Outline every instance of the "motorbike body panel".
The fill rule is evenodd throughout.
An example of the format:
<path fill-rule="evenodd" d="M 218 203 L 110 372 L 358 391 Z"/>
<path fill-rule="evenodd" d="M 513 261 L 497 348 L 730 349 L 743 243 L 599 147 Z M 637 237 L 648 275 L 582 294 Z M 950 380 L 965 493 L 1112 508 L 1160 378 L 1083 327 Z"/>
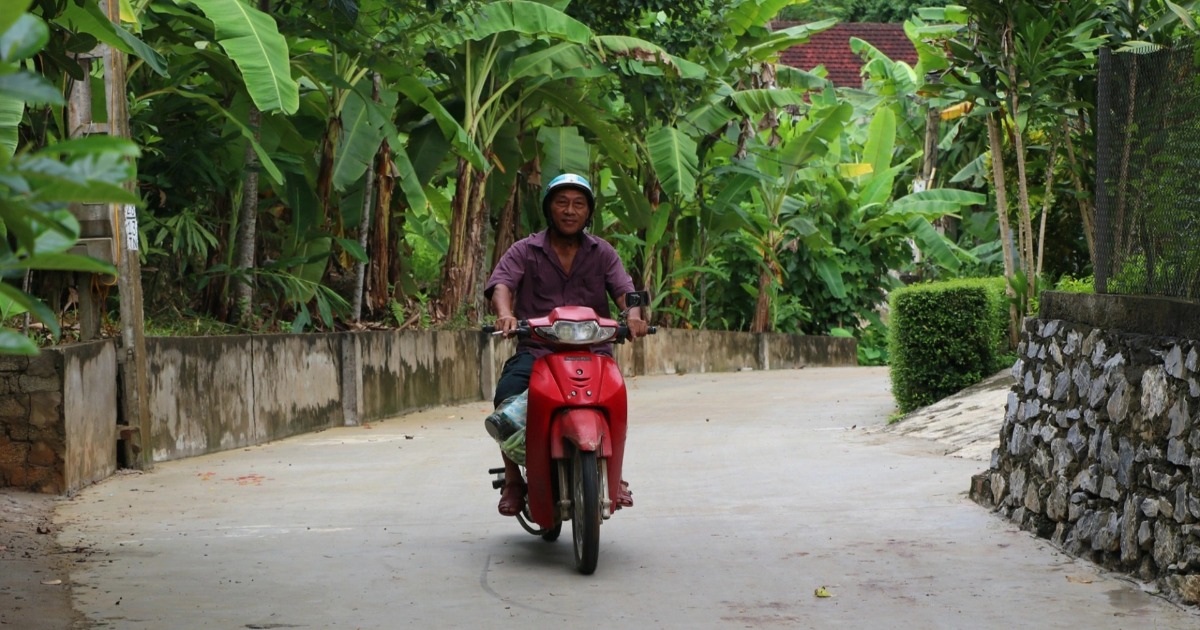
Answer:
<path fill-rule="evenodd" d="M 554 352 L 535 361 L 530 380 L 526 436 L 526 470 L 529 508 L 532 519 L 544 528 L 554 527 L 557 519 L 554 475 L 555 460 L 570 456 L 569 443 L 585 451 L 597 451 L 597 456 L 607 460 L 609 497 L 615 501 L 619 491 L 627 421 L 626 387 L 618 365 L 612 358 L 585 350 Z"/>

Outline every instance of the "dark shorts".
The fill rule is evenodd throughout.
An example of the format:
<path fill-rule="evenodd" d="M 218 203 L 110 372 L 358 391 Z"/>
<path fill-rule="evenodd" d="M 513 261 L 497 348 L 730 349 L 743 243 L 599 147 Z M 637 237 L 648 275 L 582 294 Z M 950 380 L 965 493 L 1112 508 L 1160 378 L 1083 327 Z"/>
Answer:
<path fill-rule="evenodd" d="M 519 352 L 508 359 L 504 365 L 497 383 L 493 406 L 497 407 L 507 398 L 518 395 L 527 389 L 529 385 L 534 359 L 533 355 L 528 352 Z"/>

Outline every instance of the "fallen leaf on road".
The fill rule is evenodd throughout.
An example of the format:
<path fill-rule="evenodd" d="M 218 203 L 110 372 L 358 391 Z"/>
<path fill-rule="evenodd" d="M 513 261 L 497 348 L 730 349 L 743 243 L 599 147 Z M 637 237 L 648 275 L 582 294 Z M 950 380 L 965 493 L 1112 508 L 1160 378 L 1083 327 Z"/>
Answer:
<path fill-rule="evenodd" d="M 1093 578 L 1086 576 L 1075 576 L 1069 575 L 1065 577 L 1069 582 L 1081 584 L 1090 584 L 1094 582 Z"/>
<path fill-rule="evenodd" d="M 832 595 L 825 586 L 821 586 L 814 590 L 814 595 L 819 598 L 827 598 L 832 597 Z"/>

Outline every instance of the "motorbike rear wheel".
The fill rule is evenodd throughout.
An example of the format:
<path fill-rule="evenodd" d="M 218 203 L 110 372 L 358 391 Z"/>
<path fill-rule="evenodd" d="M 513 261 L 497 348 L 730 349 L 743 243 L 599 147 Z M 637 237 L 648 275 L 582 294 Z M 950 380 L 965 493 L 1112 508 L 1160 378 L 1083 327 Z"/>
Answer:
<path fill-rule="evenodd" d="M 595 452 L 575 449 L 572 456 L 572 473 L 571 477 L 572 497 L 572 524 L 574 543 L 574 553 L 577 570 L 582 574 L 589 575 L 595 571 L 598 562 L 599 542 L 599 532 L 601 521 L 598 464 Z"/>

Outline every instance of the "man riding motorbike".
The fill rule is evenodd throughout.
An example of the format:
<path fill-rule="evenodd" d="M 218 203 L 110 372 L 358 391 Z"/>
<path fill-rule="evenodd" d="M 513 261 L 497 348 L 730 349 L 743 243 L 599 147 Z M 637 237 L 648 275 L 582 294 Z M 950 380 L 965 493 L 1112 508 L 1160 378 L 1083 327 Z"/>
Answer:
<path fill-rule="evenodd" d="M 507 335 L 516 330 L 518 321 L 542 316 L 559 306 L 572 305 L 589 307 L 602 317 L 610 318 L 609 297 L 624 311 L 626 294 L 634 290 L 633 282 L 611 244 L 586 232 L 595 214 L 595 197 L 590 184 L 583 176 L 567 173 L 551 179 L 544 192 L 542 206 L 548 228 L 516 242 L 504 253 L 488 280 L 485 291 L 496 316 L 495 329 Z M 549 353 L 550 349 L 532 339 L 521 339 L 514 355 L 506 361 L 497 384 L 494 404 L 498 407 L 503 401 L 528 389 L 534 359 Z M 524 509 L 526 488 L 518 465 L 502 453 L 505 467 L 505 478 L 498 510 L 503 516 L 516 516 Z M 627 322 L 632 338 L 646 336 L 648 328 L 639 308 L 634 306 L 628 313 Z M 632 495 L 624 488 L 617 500 L 618 506 L 632 507 Z M 612 356 L 611 344 L 595 351 Z"/>

